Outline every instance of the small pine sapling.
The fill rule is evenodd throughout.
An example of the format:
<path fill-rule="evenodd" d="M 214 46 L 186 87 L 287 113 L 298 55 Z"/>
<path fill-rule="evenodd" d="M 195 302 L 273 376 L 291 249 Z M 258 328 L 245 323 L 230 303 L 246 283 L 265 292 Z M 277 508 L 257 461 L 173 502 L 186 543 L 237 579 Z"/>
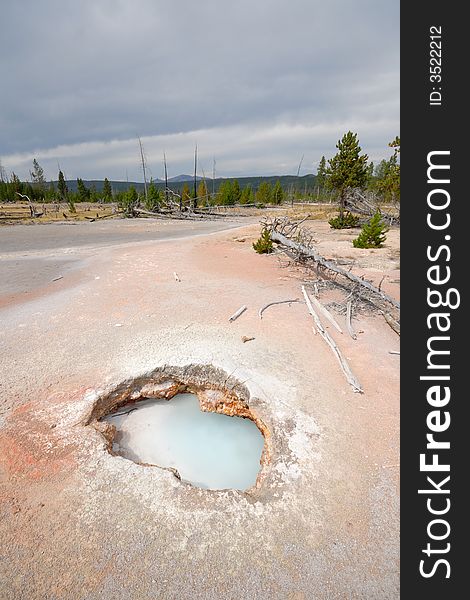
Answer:
<path fill-rule="evenodd" d="M 357 238 L 353 240 L 353 246 L 356 248 L 381 248 L 386 238 L 386 233 L 389 229 L 381 219 L 381 213 L 378 211 L 369 221 L 363 225 L 361 232 Z"/>
<path fill-rule="evenodd" d="M 253 247 L 256 252 L 260 254 L 267 253 L 271 253 L 273 250 L 273 243 L 268 229 L 264 228 L 261 233 L 260 237 L 254 244 L 253 242 Z"/>
<path fill-rule="evenodd" d="M 341 214 L 329 220 L 328 222 L 331 228 L 336 229 L 344 229 L 353 228 L 357 226 L 359 221 L 359 217 L 349 212 Z"/>

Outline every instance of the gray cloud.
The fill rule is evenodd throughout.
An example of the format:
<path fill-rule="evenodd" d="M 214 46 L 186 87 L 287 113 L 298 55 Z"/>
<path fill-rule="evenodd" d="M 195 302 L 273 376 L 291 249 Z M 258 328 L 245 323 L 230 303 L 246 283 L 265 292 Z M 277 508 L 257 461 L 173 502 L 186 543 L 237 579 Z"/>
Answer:
<path fill-rule="evenodd" d="M 56 174 L 57 160 L 66 161 L 69 176 L 124 178 L 126 168 L 133 179 L 138 176 L 135 135 L 144 136 L 149 162 L 158 163 L 164 148 L 173 162 L 175 173 L 189 170 L 195 137 L 203 153 L 216 154 L 225 174 L 252 174 L 283 169 L 291 173 L 302 152 L 309 156 L 311 172 L 314 160 L 331 150 L 344 129 L 358 130 L 364 149 L 377 158 L 387 154 L 386 143 L 399 132 L 399 53 L 398 2 L 381 0 L 330 1 L 298 0 L 217 1 L 85 0 L 78 2 L 47 0 L 40 2 L 22 0 L 3 6 L 0 30 L 0 67 L 8 76 L 0 98 L 0 156 L 5 167 L 21 172 L 32 155 L 45 164 L 49 177 Z M 321 126 L 326 133 L 304 140 L 300 131 L 318 132 Z M 269 131 L 285 131 L 270 144 Z M 258 131 L 258 142 L 249 141 L 249 131 Z M 99 147 L 108 154 L 99 155 Z"/>

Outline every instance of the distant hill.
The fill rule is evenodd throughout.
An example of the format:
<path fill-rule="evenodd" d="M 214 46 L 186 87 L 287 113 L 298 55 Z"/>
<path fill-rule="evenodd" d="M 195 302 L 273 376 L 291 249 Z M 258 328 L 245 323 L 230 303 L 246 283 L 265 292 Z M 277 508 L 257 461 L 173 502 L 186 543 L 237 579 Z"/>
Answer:
<path fill-rule="evenodd" d="M 194 176 L 184 174 L 173 177 L 169 178 L 168 177 L 168 181 L 177 183 L 182 182 L 189 182 L 194 181 Z M 202 178 L 198 176 L 196 177 L 197 181 L 203 180 L 202 179 Z M 159 180 L 157 181 L 161 182 L 164 180 Z"/>
<path fill-rule="evenodd" d="M 278 180 L 286 191 L 292 189 L 304 190 L 306 188 L 311 190 L 316 184 L 316 176 L 312 174 L 308 174 L 303 176 L 297 177 L 295 175 L 271 176 L 260 176 L 229 178 L 217 178 L 213 181 L 210 177 L 205 179 L 210 193 L 214 190 L 216 193 L 223 181 L 238 179 L 241 189 L 249 185 L 256 191 L 263 180 L 273 184 Z M 168 187 L 175 191 L 180 191 L 184 183 L 189 183 L 193 182 L 193 176 L 183 174 L 168 179 Z M 143 191 L 144 186 L 143 182 L 138 182 L 116 181 L 110 180 L 113 191 L 126 191 L 131 185 L 139 192 Z M 83 180 L 86 187 L 90 188 L 94 187 L 99 193 L 103 188 L 104 180 Z M 67 186 L 69 190 L 75 192 L 77 189 L 77 180 L 67 180 Z M 163 180 L 158 179 L 153 181 L 158 189 L 164 189 L 165 185 Z M 196 180 L 200 181 L 204 179 L 198 176 Z M 57 181 L 53 181 L 54 185 L 57 186 Z"/>

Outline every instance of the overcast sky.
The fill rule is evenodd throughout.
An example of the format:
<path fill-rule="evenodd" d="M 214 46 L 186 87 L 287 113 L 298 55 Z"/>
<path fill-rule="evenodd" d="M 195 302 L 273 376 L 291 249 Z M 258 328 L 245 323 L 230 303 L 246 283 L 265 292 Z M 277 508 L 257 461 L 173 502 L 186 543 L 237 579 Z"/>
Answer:
<path fill-rule="evenodd" d="M 58 162 L 68 178 L 99 178 L 141 180 L 137 136 L 141 137 L 152 177 L 159 178 L 163 175 L 162 156 L 166 151 L 170 176 L 191 172 L 195 142 L 199 147 L 200 174 L 211 175 L 215 156 L 218 176 L 295 174 L 303 154 L 302 174 L 315 171 L 321 155 L 333 156 L 337 140 L 348 130 L 358 132 L 363 150 L 376 161 L 390 154 L 387 143 L 399 133 L 399 0 L 113 0 L 18 0 L 2 3 L 0 15 L 0 65 L 3 76 L 0 94 L 0 158 L 9 175 L 12 170 L 25 179 L 36 156 L 49 178 L 57 178 Z"/>

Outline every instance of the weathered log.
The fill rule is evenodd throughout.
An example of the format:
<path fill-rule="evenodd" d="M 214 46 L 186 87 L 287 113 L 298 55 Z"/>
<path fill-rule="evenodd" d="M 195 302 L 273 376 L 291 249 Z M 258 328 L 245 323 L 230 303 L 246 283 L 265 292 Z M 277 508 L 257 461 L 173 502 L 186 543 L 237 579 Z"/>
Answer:
<path fill-rule="evenodd" d="M 138 207 L 134 207 L 133 210 L 134 212 L 138 214 L 142 214 L 150 216 L 157 216 L 158 213 L 152 212 L 154 211 L 149 211 Z"/>
<path fill-rule="evenodd" d="M 334 318 L 332 314 L 320 303 L 318 299 L 313 296 L 312 296 L 311 300 L 312 302 L 315 306 L 336 329 L 342 334 L 343 332 L 340 326 Z"/>
<path fill-rule="evenodd" d="M 229 322 L 233 322 L 234 321 L 242 314 L 247 310 L 247 306 L 244 305 L 238 309 L 229 319 Z"/>
<path fill-rule="evenodd" d="M 350 367 L 346 359 L 342 354 L 334 341 L 329 334 L 324 328 L 319 317 L 315 311 L 310 298 L 304 286 L 302 286 L 302 290 L 309 312 L 314 320 L 317 331 L 329 346 L 335 355 L 339 362 L 342 370 L 348 382 L 352 387 L 354 392 L 363 393 L 363 391 L 360 384 L 352 372 Z"/>
<path fill-rule="evenodd" d="M 91 222 L 108 218 L 110 218 L 114 217 L 118 214 L 124 214 L 121 212 L 113 212 L 113 213 L 105 215 L 100 215 L 102 216 L 96 215 L 98 216 L 94 217 L 85 216 L 85 219 L 89 220 Z"/>
<path fill-rule="evenodd" d="M 289 248 L 293 249 L 309 258 L 311 258 L 316 262 L 325 268 L 337 273 L 362 286 L 397 308 L 400 308 L 400 303 L 390 296 L 380 290 L 368 281 L 360 278 L 352 273 L 341 268 L 330 261 L 325 260 L 313 247 L 306 247 L 288 238 L 274 230 L 271 233 L 271 239 Z"/>

